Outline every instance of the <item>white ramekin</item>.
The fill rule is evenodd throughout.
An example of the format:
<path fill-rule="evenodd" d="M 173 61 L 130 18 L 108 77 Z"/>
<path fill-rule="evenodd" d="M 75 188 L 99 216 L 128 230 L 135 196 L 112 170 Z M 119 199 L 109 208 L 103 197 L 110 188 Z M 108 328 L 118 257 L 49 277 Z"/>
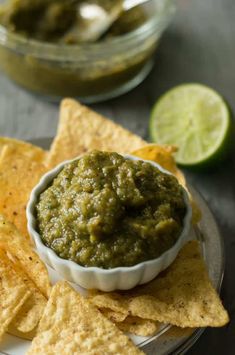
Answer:
<path fill-rule="evenodd" d="M 47 187 L 63 168 L 66 164 L 78 159 L 78 158 L 64 162 L 59 165 L 44 175 L 32 191 L 29 200 L 26 211 L 28 223 L 28 230 L 35 244 L 38 253 L 42 260 L 60 274 L 63 278 L 87 289 L 97 289 L 108 292 L 115 290 L 128 290 L 138 285 L 146 283 L 155 278 L 158 274 L 169 266 L 174 260 L 180 250 L 187 240 L 190 231 L 192 211 L 187 192 L 183 189 L 185 203 L 187 211 L 184 220 L 182 232 L 174 246 L 169 249 L 158 258 L 140 263 L 130 267 L 119 267 L 111 269 L 104 269 L 96 267 L 83 267 L 72 261 L 60 258 L 53 250 L 45 246 L 42 241 L 40 235 L 37 231 L 35 212 L 35 207 L 39 196 Z M 171 174 L 155 162 L 141 159 L 130 155 L 124 155 L 125 158 L 133 160 L 142 160 L 148 162 L 163 172 Z"/>

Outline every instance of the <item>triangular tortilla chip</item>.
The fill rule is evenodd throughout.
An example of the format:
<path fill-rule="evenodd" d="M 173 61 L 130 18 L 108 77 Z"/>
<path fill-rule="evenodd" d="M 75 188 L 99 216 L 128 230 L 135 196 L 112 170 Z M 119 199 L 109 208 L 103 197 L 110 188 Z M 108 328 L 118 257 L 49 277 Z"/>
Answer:
<path fill-rule="evenodd" d="M 60 119 L 57 134 L 52 144 L 48 157 L 48 165 L 51 167 L 56 165 L 64 160 L 71 159 L 93 149 L 109 151 L 113 151 L 121 153 L 128 153 L 147 144 L 145 141 L 138 136 L 130 132 L 119 125 L 95 112 L 75 101 L 71 99 L 66 99 L 62 101 L 60 111 Z"/>
<path fill-rule="evenodd" d="M 0 213 L 4 214 L 8 219 L 10 221 L 16 225 L 20 232 L 28 237 L 26 217 L 26 207 L 32 188 L 36 185 L 40 178 L 46 170 L 44 163 L 46 153 L 40 148 L 27 144 L 20 144 L 14 145 L 12 142 L 11 144 L 4 146 L 1 153 L 0 164 L 0 189 L 1 193 L 0 206 Z"/>
<path fill-rule="evenodd" d="M 49 296 L 51 288 L 47 269 L 46 267 L 39 257 L 33 250 L 28 240 L 18 231 L 14 225 L 6 220 L 4 216 L 0 215 L 0 245 L 12 255 L 17 261 L 28 276 L 44 296 L 47 297 Z"/>
<path fill-rule="evenodd" d="M 12 320 L 16 315 L 27 299 L 30 295 L 30 292 L 21 277 L 21 275 L 17 274 L 12 266 L 12 263 L 3 250 L 0 249 L 0 340 L 5 332 L 7 331 L 9 325 Z"/>
<path fill-rule="evenodd" d="M 162 339 L 172 339 L 187 338 L 191 335 L 198 329 L 196 328 L 187 327 L 183 328 L 174 326 L 171 326 L 167 331 L 162 334 Z"/>
<path fill-rule="evenodd" d="M 116 311 L 111 310 L 108 308 L 101 308 L 99 309 L 104 316 L 110 320 L 115 323 L 123 322 L 127 317 L 127 314 L 119 312 L 114 312 Z"/>
<path fill-rule="evenodd" d="M 160 327 L 160 323 L 147 319 L 140 318 L 140 317 L 129 316 L 122 322 L 117 322 L 116 325 L 118 328 L 124 332 L 130 333 L 139 336 L 150 336 L 154 334 L 158 331 Z"/>
<path fill-rule="evenodd" d="M 0 154 L 4 146 L 9 145 L 7 146 L 11 146 L 17 149 L 19 149 L 19 151 L 25 151 L 23 152 L 29 151 L 34 152 L 34 156 L 35 156 L 37 160 L 44 160 L 46 155 L 47 155 L 47 152 L 40 148 L 27 142 L 12 138 L 8 137 L 0 137 Z"/>
<path fill-rule="evenodd" d="M 15 327 L 10 324 L 7 331 L 8 334 L 15 336 L 19 338 L 25 339 L 26 340 L 30 340 L 30 341 L 36 336 L 37 326 L 33 331 L 25 333 L 18 331 Z"/>
<path fill-rule="evenodd" d="M 106 293 L 98 292 L 96 297 L 93 290 L 91 300 L 95 305 L 97 296 L 99 308 L 103 302 L 110 307 L 115 300 L 115 312 L 119 309 L 126 310 L 131 315 L 164 323 L 169 323 L 181 327 L 204 327 L 208 326 L 217 327 L 225 325 L 229 320 L 228 315 L 221 302 L 209 279 L 205 264 L 200 252 L 198 241 L 190 241 L 185 245 L 172 265 L 154 280 L 147 284 L 128 292 Z"/>
<path fill-rule="evenodd" d="M 49 355 L 58 354 L 72 354 L 76 355 L 99 354 L 113 354 L 118 355 L 125 354 L 132 355 L 143 354 L 131 341 L 128 337 L 121 332 L 114 324 L 107 319 L 91 304 L 68 285 L 65 281 L 61 281 L 53 287 L 51 294 L 38 328 L 37 336 L 33 339 L 31 347 L 27 353 L 28 355 L 39 354 Z"/>
<path fill-rule="evenodd" d="M 11 330 L 14 331 L 14 329 L 19 332 L 28 333 L 33 331 L 37 326 L 39 322 L 45 307 L 47 300 L 43 294 L 39 291 L 35 285 L 21 267 L 19 263 L 13 263 L 13 267 L 16 272 L 21 276 L 24 282 L 27 287 L 27 289 L 31 291 L 31 294 L 15 317 L 12 321 L 10 325 Z"/>

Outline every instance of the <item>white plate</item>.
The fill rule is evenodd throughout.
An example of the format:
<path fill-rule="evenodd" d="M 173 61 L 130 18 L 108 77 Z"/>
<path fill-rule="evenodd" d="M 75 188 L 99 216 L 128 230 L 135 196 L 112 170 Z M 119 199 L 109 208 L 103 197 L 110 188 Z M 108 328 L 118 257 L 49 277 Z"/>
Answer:
<path fill-rule="evenodd" d="M 223 241 L 220 234 L 215 220 L 206 203 L 200 195 L 192 188 L 192 193 L 202 212 L 203 217 L 198 227 L 193 229 L 191 232 L 190 238 L 199 240 L 201 245 L 203 254 L 207 265 L 210 277 L 215 288 L 219 291 L 223 277 L 224 267 L 224 252 Z M 157 355 L 176 354 L 183 354 L 192 346 L 202 333 L 204 329 L 196 329 L 190 336 L 178 337 L 179 338 L 162 337 L 163 333 L 165 333 L 169 330 L 170 326 L 164 325 L 156 335 L 149 337 L 139 337 L 130 335 L 130 336 L 134 343 L 142 349 L 147 355 L 155 355 L 157 351 Z M 0 345 L 0 354 L 9 355 L 24 355 L 30 346 L 30 341 L 25 340 L 11 335 L 5 335 Z M 51 139 L 43 139 L 33 140 L 32 143 L 36 144 L 46 149 L 50 146 Z M 59 275 L 55 271 L 50 268 L 48 268 L 52 284 L 61 279 Z M 84 294 L 85 290 L 73 284 L 73 286 L 80 292 Z"/>

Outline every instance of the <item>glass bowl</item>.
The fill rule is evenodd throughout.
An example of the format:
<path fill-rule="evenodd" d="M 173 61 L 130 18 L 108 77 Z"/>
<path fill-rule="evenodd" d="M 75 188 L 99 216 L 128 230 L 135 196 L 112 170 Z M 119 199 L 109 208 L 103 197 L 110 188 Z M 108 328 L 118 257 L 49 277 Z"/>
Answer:
<path fill-rule="evenodd" d="M 23 87 L 50 100 L 57 101 L 66 96 L 75 97 L 83 102 L 90 103 L 100 101 L 117 96 L 137 86 L 148 74 L 153 64 L 152 56 L 163 32 L 169 23 L 175 10 L 174 0 L 151 0 L 142 5 L 147 16 L 146 22 L 132 32 L 96 43 L 79 45 L 70 45 L 52 44 L 29 39 L 11 32 L 0 25 L 0 69 L 11 79 Z M 0 0 L 1 4 L 7 0 Z"/>

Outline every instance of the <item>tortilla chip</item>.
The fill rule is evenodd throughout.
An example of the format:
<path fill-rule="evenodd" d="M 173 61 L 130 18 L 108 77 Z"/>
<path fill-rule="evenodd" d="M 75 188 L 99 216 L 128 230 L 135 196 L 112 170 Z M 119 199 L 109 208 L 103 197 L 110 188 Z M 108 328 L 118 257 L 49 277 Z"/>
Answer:
<path fill-rule="evenodd" d="M 17 261 L 24 271 L 43 295 L 48 298 L 51 288 L 47 269 L 46 267 L 39 257 L 33 250 L 28 240 L 18 231 L 14 225 L 6 220 L 4 216 L 0 215 L 0 245 L 12 255 Z"/>
<path fill-rule="evenodd" d="M 103 294 L 103 298 L 108 304 L 112 306 L 112 299 L 115 298 L 115 309 L 123 308 L 131 315 L 164 323 L 169 323 L 181 327 L 206 327 L 208 326 L 217 327 L 225 325 L 229 320 L 228 315 L 221 302 L 209 279 L 205 264 L 200 252 L 198 241 L 190 241 L 185 245 L 172 265 L 151 282 L 128 292 L 110 293 Z M 100 292 L 95 296 L 93 290 L 92 302 L 96 304 L 96 296 L 99 300 L 100 306 L 102 293 Z"/>
<path fill-rule="evenodd" d="M 95 290 L 88 290 L 89 294 L 88 298 L 90 302 L 94 304 L 97 308 L 101 309 L 105 308 L 110 310 L 119 314 L 124 314 L 125 318 L 129 315 L 128 304 L 128 299 L 124 298 L 122 293 L 115 292 L 107 293 L 101 291 Z"/>
<path fill-rule="evenodd" d="M 119 309 L 119 311 L 115 311 L 111 309 L 107 308 L 102 308 L 104 307 L 99 308 L 100 312 L 107 318 L 113 322 L 120 330 L 137 335 L 142 336 L 149 336 L 154 334 L 159 329 L 160 325 L 159 323 L 154 321 L 137 317 L 132 316 L 128 316 L 128 312 L 127 308 L 124 313 L 120 312 L 125 307 L 120 307 L 123 306 L 119 304 L 119 299 L 122 300 L 122 296 L 118 295 L 116 296 L 118 300 L 116 307 L 115 306 L 115 293 L 112 293 L 112 297 L 109 297 L 110 294 L 103 294 L 97 295 L 97 291 L 93 291 L 96 296 L 93 300 L 92 296 L 89 301 L 93 302 L 97 307 L 97 304 L 104 304 L 107 299 L 109 306 L 113 308 Z M 126 302 L 126 308 L 129 307 Z"/>
<path fill-rule="evenodd" d="M 0 213 L 4 214 L 8 219 L 10 221 L 16 225 L 16 226 L 23 235 L 28 236 L 26 216 L 26 206 L 32 189 L 46 170 L 46 169 L 43 163 L 45 158 L 45 152 L 40 148 L 29 145 L 15 145 L 11 144 L 3 147 L 1 154 L 0 165 L 0 189 L 1 193 L 0 206 Z"/>
<path fill-rule="evenodd" d="M 34 153 L 37 157 L 37 160 L 41 160 L 44 161 L 46 156 L 47 152 L 40 148 L 27 142 L 12 138 L 8 137 L 0 137 L 0 154 L 4 146 L 8 145 L 19 149 L 22 151 L 22 150 L 27 151 L 34 151 Z"/>
<path fill-rule="evenodd" d="M 192 209 L 192 224 L 195 225 L 196 225 L 200 222 L 202 217 L 202 213 L 199 207 L 195 201 L 194 200 L 190 192 L 189 195 L 189 196 Z"/>
<path fill-rule="evenodd" d="M 46 302 L 46 298 L 38 291 L 37 291 L 32 294 L 21 308 L 14 319 L 13 320 L 10 326 L 12 331 L 16 330 L 22 333 L 28 333 L 36 329 L 42 315 Z"/>
<path fill-rule="evenodd" d="M 12 320 L 16 315 L 27 299 L 30 295 L 30 292 L 24 282 L 20 275 L 17 274 L 12 266 L 12 263 L 5 253 L 5 252 L 0 249 L 0 305 L 1 309 L 0 316 L 0 339 L 7 330 L 8 326 Z"/>
<path fill-rule="evenodd" d="M 128 333 L 134 334 L 140 336 L 151 336 L 156 333 L 159 329 L 160 327 L 160 323 L 150 320 L 132 316 L 128 316 L 123 322 L 116 323 L 116 326 L 121 330 Z"/>
<path fill-rule="evenodd" d="M 37 326 L 33 331 L 27 333 L 23 332 L 25 333 L 19 331 L 14 327 L 10 324 L 7 331 L 8 334 L 15 336 L 22 339 L 29 340 L 31 341 L 36 335 L 37 330 Z"/>
<path fill-rule="evenodd" d="M 229 320 L 228 315 L 221 302 L 209 279 L 205 264 L 200 252 L 199 244 L 196 240 L 187 243 L 180 253 L 176 260 L 161 276 L 150 283 L 142 287 L 137 290 L 137 296 L 130 305 L 131 314 L 139 316 L 141 312 L 143 317 L 159 321 L 165 323 L 169 323 L 181 327 L 201 327 L 212 326 L 216 327 L 225 325 Z M 151 315 L 151 308 L 155 313 Z M 146 312 L 143 311 L 146 306 Z M 138 308 L 143 305 L 141 309 Z"/>
<path fill-rule="evenodd" d="M 62 101 L 60 111 L 60 119 L 57 134 L 52 144 L 48 157 L 48 165 L 52 167 L 65 160 L 73 158 L 93 149 L 118 152 L 123 153 L 128 153 L 147 144 L 147 143 L 138 136 L 130 132 L 119 125 L 84 106 L 72 99 L 66 99 Z"/>
<path fill-rule="evenodd" d="M 127 316 L 127 314 L 119 312 L 116 312 L 107 308 L 100 308 L 99 311 L 107 318 L 111 321 L 115 323 L 123 322 L 126 318 Z"/>
<path fill-rule="evenodd" d="M 39 322 L 47 302 L 47 300 L 28 277 L 23 270 L 18 264 L 14 264 L 13 266 L 15 270 L 22 278 L 27 287 L 31 292 L 31 294 L 11 323 L 11 330 L 17 329 L 16 330 L 23 333 L 28 333 L 35 329 Z"/>
<path fill-rule="evenodd" d="M 168 330 L 161 335 L 161 338 L 167 339 L 172 338 L 170 339 L 175 338 L 173 339 L 181 338 L 186 337 L 184 338 L 191 336 L 196 329 L 197 328 L 193 328 L 185 327 L 187 328 L 182 328 L 174 326 L 171 326 Z"/>
<path fill-rule="evenodd" d="M 37 354 L 51 355 L 54 354 L 80 354 L 130 354 L 143 354 L 143 352 L 136 348 L 129 338 L 122 333 L 114 324 L 107 319 L 91 304 L 68 285 L 64 280 L 55 285 L 52 289 L 50 297 L 39 325 L 37 336 L 33 339 L 31 347 L 27 353 L 28 355 Z"/>

